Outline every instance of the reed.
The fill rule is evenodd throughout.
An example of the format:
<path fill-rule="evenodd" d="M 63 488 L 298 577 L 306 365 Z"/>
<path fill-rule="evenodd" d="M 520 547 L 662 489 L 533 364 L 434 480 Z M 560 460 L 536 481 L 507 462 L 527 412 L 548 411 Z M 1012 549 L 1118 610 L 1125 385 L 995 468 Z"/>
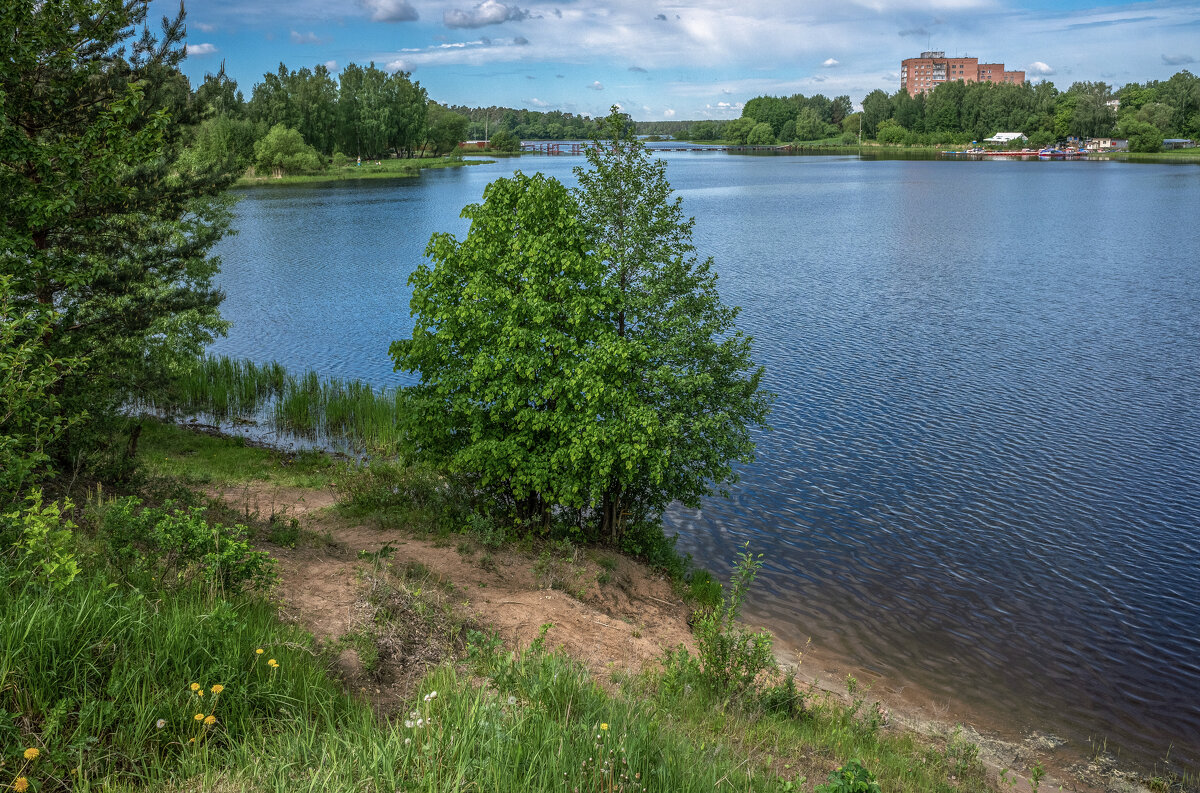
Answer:
<path fill-rule="evenodd" d="M 329 445 L 345 445 L 357 451 L 384 454 L 398 454 L 408 447 L 403 424 L 405 398 L 401 389 L 375 388 L 361 380 L 325 378 L 310 370 L 298 375 L 291 374 L 278 362 L 261 364 L 225 356 L 204 356 L 191 368 L 179 374 L 164 396 L 156 399 L 138 398 L 135 403 L 167 415 L 205 415 L 217 421 L 253 420 L 265 423 L 275 432 L 288 433 Z"/>

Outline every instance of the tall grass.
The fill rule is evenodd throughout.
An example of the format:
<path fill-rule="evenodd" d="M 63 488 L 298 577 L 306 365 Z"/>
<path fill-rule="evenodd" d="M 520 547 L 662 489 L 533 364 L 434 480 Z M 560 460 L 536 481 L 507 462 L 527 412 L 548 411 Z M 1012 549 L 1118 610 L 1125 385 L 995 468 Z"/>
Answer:
<path fill-rule="evenodd" d="M 139 403 L 167 414 L 204 414 L 219 421 L 238 418 L 265 421 L 274 431 L 333 444 L 343 443 L 356 450 L 384 454 L 398 454 L 408 447 L 403 425 L 404 399 L 401 389 L 376 389 L 362 381 L 325 378 L 310 370 L 298 376 L 291 374 L 279 363 L 256 364 L 250 361 L 220 356 L 205 356 L 194 367 L 178 375 L 165 397 L 154 400 L 141 399 Z"/>

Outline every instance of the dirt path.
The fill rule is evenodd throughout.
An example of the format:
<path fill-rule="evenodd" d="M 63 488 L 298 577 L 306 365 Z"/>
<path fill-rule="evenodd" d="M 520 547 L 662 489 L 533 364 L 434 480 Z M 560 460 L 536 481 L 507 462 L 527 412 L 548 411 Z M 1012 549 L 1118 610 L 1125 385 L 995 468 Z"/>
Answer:
<path fill-rule="evenodd" d="M 547 642 L 585 663 L 599 681 L 607 679 L 612 671 L 636 672 L 661 657 L 665 649 L 682 644 L 695 648 L 686 620 L 689 610 L 662 577 L 617 554 L 591 558 L 578 551 L 574 559 L 545 555 L 538 561 L 511 551 L 461 553 L 456 546 L 404 536 L 401 532 L 380 530 L 338 517 L 329 508 L 336 502 L 329 491 L 247 486 L 211 491 L 214 496 L 245 516 L 295 518 L 307 533 L 324 539 L 318 546 L 303 544 L 295 548 L 270 548 L 279 563 L 280 594 L 285 612 L 320 641 L 336 642 L 355 630 L 363 609 L 362 575 L 372 567 L 371 556 L 390 546 L 392 564 L 418 563 L 455 587 L 455 601 L 470 622 L 495 629 L 510 647 L 526 646 L 537 637 L 542 625 L 550 623 Z"/>

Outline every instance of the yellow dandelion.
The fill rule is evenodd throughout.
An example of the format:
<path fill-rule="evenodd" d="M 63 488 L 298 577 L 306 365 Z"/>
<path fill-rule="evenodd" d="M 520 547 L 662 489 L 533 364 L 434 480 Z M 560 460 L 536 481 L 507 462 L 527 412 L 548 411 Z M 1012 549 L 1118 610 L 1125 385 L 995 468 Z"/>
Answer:
<path fill-rule="evenodd" d="M 23 776 L 16 778 L 11 787 L 18 793 L 24 793 L 28 790 L 29 784 L 27 778 Z"/>
<path fill-rule="evenodd" d="M 196 695 L 201 698 L 206 694 L 203 690 L 200 690 L 196 692 Z"/>
<path fill-rule="evenodd" d="M 269 667 L 276 668 L 278 668 L 279 665 L 276 660 L 276 659 L 271 658 L 273 659 L 269 659 L 267 663 Z"/>
<path fill-rule="evenodd" d="M 208 726 L 215 724 L 217 720 L 215 715 L 208 715 L 204 720 L 204 724 Z"/>
<path fill-rule="evenodd" d="M 30 747 L 25 750 L 23 755 L 25 759 L 31 761 L 36 759 L 40 754 L 40 750 L 35 747 Z"/>
<path fill-rule="evenodd" d="M 200 684 L 194 682 L 190 684 L 190 690 L 194 692 L 199 690 L 201 688 Z"/>
<path fill-rule="evenodd" d="M 193 737 L 194 738 L 189 738 L 188 744 L 189 743 L 195 743 L 195 738 Z"/>
<path fill-rule="evenodd" d="M 255 650 L 256 655 L 262 655 L 265 651 L 261 648 L 259 648 Z"/>
<path fill-rule="evenodd" d="M 216 684 L 211 687 L 211 692 L 214 694 L 220 694 L 223 690 L 223 685 L 219 684 Z"/>
<path fill-rule="evenodd" d="M 202 721 L 205 717 L 203 713 L 198 713 L 194 716 L 194 720 L 198 721 Z"/>
<path fill-rule="evenodd" d="M 609 729 L 609 725 L 607 723 L 603 723 L 599 726 L 602 731 L 606 731 Z"/>

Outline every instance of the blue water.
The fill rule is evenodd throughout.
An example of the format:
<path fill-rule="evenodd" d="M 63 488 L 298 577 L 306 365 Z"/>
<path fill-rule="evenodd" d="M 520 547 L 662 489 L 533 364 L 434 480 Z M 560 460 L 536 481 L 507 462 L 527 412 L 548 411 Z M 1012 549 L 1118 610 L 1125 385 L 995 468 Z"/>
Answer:
<path fill-rule="evenodd" d="M 755 463 L 744 467 L 730 499 L 667 515 L 681 547 L 718 571 L 745 540 L 769 560 L 748 613 L 794 645 L 811 636 L 815 651 L 844 659 L 893 691 L 919 692 L 913 702 L 944 703 L 1014 732 L 1049 729 L 1086 752 L 1088 738 L 1122 749 L 1122 758 L 1150 766 L 1168 750 L 1179 768 L 1200 770 L 1200 222 L 1200 168 L 1096 162 L 861 161 L 852 157 L 759 157 L 667 152 L 668 176 L 696 221 L 696 247 L 715 259 L 725 302 L 736 304 L 778 401 Z M 428 172 L 419 180 L 255 189 L 237 205 L 237 236 L 222 243 L 225 314 L 235 325 L 214 351 L 387 384 L 403 383 L 386 355 L 388 343 L 410 332 L 407 280 L 433 231 L 465 232 L 460 207 L 480 198 L 485 183 L 519 166 L 568 179 L 579 158 L 550 157 Z"/>

